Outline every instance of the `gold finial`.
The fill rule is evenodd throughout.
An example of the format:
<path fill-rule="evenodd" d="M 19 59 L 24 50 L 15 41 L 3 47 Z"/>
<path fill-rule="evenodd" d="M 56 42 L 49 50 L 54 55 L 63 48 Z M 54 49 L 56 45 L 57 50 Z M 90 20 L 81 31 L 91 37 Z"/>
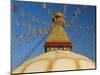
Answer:
<path fill-rule="evenodd" d="M 66 23 L 65 18 L 63 14 L 59 12 L 56 12 L 53 17 L 53 19 L 52 19 L 54 24 L 60 25 L 64 26 Z"/>

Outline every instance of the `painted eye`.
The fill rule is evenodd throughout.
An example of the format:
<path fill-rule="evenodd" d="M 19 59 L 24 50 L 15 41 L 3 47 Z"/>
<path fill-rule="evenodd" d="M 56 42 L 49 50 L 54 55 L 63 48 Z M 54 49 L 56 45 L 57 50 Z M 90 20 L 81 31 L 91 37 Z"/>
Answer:
<path fill-rule="evenodd" d="M 56 51 L 58 48 L 55 48 Z"/>
<path fill-rule="evenodd" d="M 66 48 L 64 46 L 64 50 L 66 50 Z"/>
<path fill-rule="evenodd" d="M 54 48 L 51 48 L 51 50 L 54 50 Z"/>
<path fill-rule="evenodd" d="M 54 16 L 58 18 L 58 17 L 62 17 L 60 16 Z"/>
<path fill-rule="evenodd" d="M 58 48 L 61 50 L 62 50 L 62 48 Z"/>

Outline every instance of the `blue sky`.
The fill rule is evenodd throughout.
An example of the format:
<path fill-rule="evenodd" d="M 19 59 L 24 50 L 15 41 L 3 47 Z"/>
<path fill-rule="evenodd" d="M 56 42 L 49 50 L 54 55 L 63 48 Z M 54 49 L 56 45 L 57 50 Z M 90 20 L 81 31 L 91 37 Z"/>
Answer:
<path fill-rule="evenodd" d="M 47 33 L 41 34 L 39 32 L 44 30 L 48 30 L 49 26 L 52 25 L 52 18 L 48 13 L 47 9 L 49 8 L 51 11 L 52 16 L 55 12 L 60 11 L 62 14 L 64 10 L 63 5 L 64 4 L 47 3 L 47 8 L 43 8 L 43 3 L 35 2 L 23 2 L 13 1 L 12 4 L 12 39 L 12 68 L 14 69 L 26 58 L 30 51 L 32 51 L 31 54 L 28 59 L 33 58 L 39 55 L 44 53 L 44 44 L 48 37 L 49 36 L 45 34 Z M 74 17 L 75 18 L 75 21 L 73 24 L 67 27 L 64 27 L 65 30 L 68 34 L 73 44 L 73 46 L 72 51 L 83 55 L 89 58 L 94 61 L 97 59 L 95 59 L 96 53 L 96 34 L 95 35 L 96 27 L 96 8 L 97 7 L 93 6 L 75 5 L 67 4 L 67 9 L 65 14 L 63 15 L 66 16 L 66 20 L 67 24 L 70 24 L 70 22 Z M 74 14 L 78 7 L 79 9 L 79 11 L 76 17 L 76 19 L 74 16 Z M 44 39 L 40 45 L 39 45 L 35 48 L 33 47 L 40 42 L 44 37 Z M 43 22 L 47 22 L 49 24 L 47 25 L 43 24 Z M 32 29 L 28 28 L 28 25 L 32 27 L 34 28 Z M 33 21 L 33 19 L 35 16 L 35 21 Z"/>

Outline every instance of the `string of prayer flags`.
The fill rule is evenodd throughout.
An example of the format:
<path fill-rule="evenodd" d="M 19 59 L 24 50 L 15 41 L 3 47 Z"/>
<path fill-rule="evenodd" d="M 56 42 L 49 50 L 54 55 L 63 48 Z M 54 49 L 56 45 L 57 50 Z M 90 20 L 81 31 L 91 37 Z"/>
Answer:
<path fill-rule="evenodd" d="M 47 7 L 46 3 L 43 3 L 43 8 L 46 8 Z"/>

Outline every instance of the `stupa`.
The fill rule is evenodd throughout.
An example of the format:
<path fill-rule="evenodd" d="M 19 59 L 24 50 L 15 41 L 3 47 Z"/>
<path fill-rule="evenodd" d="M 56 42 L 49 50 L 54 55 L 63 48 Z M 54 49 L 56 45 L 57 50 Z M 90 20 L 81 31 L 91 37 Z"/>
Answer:
<path fill-rule="evenodd" d="M 40 55 L 34 58 L 28 60 L 23 63 L 14 70 L 12 72 L 13 74 L 26 73 L 44 72 L 58 71 L 73 70 L 88 69 L 95 69 L 95 63 L 93 61 L 86 57 L 82 55 L 75 53 L 71 51 L 72 47 L 72 43 L 69 37 L 68 38 L 68 34 L 64 31 L 64 26 L 66 23 L 63 15 L 59 12 L 55 13 L 55 14 L 52 20 L 53 20 L 53 23 L 52 30 L 49 36 L 48 37 L 48 38 L 44 45 L 45 49 L 45 51 L 46 53 Z"/>

